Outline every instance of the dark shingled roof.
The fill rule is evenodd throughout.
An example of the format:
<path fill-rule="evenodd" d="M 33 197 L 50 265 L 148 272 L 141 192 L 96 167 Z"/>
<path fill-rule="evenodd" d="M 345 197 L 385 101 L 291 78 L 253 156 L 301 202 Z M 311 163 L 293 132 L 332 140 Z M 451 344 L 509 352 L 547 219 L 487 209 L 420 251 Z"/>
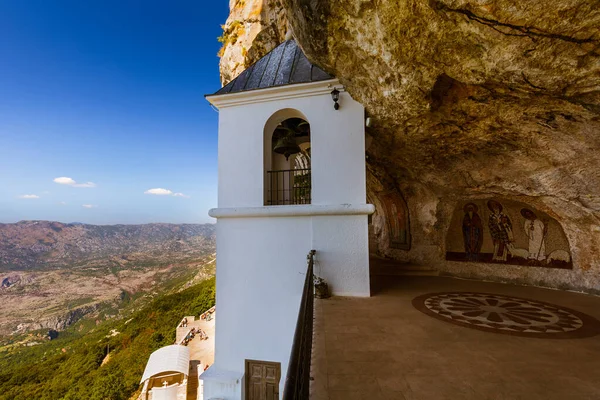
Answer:
<path fill-rule="evenodd" d="M 213 94 L 219 95 L 286 85 L 300 83 L 307 83 L 333 79 L 333 77 L 317 66 L 313 65 L 307 58 L 293 39 L 285 41 L 239 75 L 225 86 Z"/>

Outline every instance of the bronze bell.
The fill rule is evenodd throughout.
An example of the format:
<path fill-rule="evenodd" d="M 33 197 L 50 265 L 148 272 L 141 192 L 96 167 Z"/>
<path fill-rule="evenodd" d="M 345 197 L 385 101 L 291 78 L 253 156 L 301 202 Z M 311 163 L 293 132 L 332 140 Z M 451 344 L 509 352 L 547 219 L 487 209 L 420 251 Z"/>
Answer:
<path fill-rule="evenodd" d="M 305 121 L 301 121 L 297 126 L 297 128 L 301 133 L 306 134 L 310 134 L 310 127 L 309 123 Z"/>
<path fill-rule="evenodd" d="M 302 150 L 300 148 L 297 144 L 293 134 L 289 135 L 282 136 L 278 139 L 273 149 L 274 153 L 283 154 L 286 158 L 287 161 L 290 155 L 298 153 Z"/>

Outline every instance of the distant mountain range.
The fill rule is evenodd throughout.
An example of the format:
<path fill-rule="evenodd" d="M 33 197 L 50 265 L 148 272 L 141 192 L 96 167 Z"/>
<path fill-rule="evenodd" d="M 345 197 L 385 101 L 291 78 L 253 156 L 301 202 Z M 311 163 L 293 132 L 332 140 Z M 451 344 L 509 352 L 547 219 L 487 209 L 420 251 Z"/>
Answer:
<path fill-rule="evenodd" d="M 215 242 L 215 226 L 211 224 L 173 224 L 155 223 L 139 225 L 94 225 L 75 223 L 67 224 L 49 221 L 22 221 L 14 224 L 0 224 L 0 271 L 17 270 L 40 270 L 50 268 L 85 266 L 96 264 L 115 263 L 121 265 L 133 261 L 137 264 L 146 261 L 150 262 L 177 261 L 196 258 L 214 250 Z"/>
<path fill-rule="evenodd" d="M 0 224 L 0 337 L 0 349 L 2 338 L 12 333 L 20 335 L 32 330 L 45 329 L 61 330 L 81 319 L 100 321 L 118 316 L 126 309 L 138 307 L 156 295 L 173 292 L 211 276 L 214 272 L 215 225 L 178 224 L 110 225 L 69 224 L 47 221 L 23 221 L 13 224 Z"/>

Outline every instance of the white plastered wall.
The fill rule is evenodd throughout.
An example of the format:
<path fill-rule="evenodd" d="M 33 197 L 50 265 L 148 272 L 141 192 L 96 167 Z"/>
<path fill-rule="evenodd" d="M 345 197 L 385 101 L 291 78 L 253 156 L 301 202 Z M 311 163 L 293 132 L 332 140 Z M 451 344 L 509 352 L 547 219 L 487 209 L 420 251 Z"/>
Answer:
<path fill-rule="evenodd" d="M 256 101 L 241 101 L 237 104 L 213 102 L 219 107 L 219 208 L 210 212 L 218 218 L 217 227 L 217 303 L 219 314 L 216 320 L 216 346 L 214 371 L 225 371 L 232 376 L 243 376 L 245 359 L 281 362 L 280 394 L 282 394 L 306 270 L 306 255 L 312 249 L 317 250 L 315 272 L 327 280 L 334 294 L 369 297 L 368 243 L 367 212 L 348 213 L 347 209 L 361 206 L 365 211 L 366 193 L 363 107 L 342 91 L 339 111 L 334 110 L 327 82 L 317 85 L 311 84 L 310 94 L 300 95 L 304 85 L 296 85 L 272 100 L 261 100 L 259 90 Z M 271 136 L 278 123 L 293 116 L 309 121 L 311 133 L 312 205 L 264 207 L 266 171 L 271 168 Z M 205 382 L 205 393 L 226 399 L 239 399 L 244 385 L 243 379 L 231 384 L 229 392 L 218 391 L 225 385 L 213 383 L 208 378 Z M 260 213 L 267 209 L 289 210 L 289 214 L 276 216 Z M 318 206 L 330 206 L 338 211 L 324 214 Z"/>
<path fill-rule="evenodd" d="M 312 204 L 364 204 L 366 200 L 364 132 L 364 110 L 361 104 L 355 101 L 345 91 L 340 94 L 340 109 L 335 112 L 329 91 L 325 90 L 320 94 L 312 94 L 305 97 L 298 97 L 246 104 L 221 108 L 219 119 L 219 175 L 218 208 L 263 206 L 264 202 L 264 164 L 269 170 L 271 161 L 271 136 L 277 124 L 286 119 L 294 117 L 302 118 L 309 122 L 311 129 L 311 163 L 313 171 Z"/>

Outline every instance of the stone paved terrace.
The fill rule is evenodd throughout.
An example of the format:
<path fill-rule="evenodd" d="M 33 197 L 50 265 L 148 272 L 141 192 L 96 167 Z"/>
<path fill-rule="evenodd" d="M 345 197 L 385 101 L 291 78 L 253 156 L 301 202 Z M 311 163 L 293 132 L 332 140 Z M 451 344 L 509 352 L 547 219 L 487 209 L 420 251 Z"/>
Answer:
<path fill-rule="evenodd" d="M 186 400 L 196 400 L 198 397 L 198 367 L 201 363 L 202 370 L 207 365 L 212 365 L 214 361 L 215 323 L 216 315 L 216 311 L 212 311 L 212 319 L 208 320 L 196 319 L 192 316 L 187 316 L 188 322 L 187 327 L 178 326 L 176 330 L 176 340 L 178 344 L 192 328 L 202 329 L 207 335 L 209 339 L 201 340 L 198 334 L 186 345 L 190 350 L 190 367 L 188 376 L 187 393 Z"/>
<path fill-rule="evenodd" d="M 372 277 L 373 296 L 369 298 L 349 298 L 337 297 L 316 301 L 311 393 L 312 400 L 395 400 L 490 399 L 497 400 L 600 399 L 600 335 L 595 335 L 600 317 L 600 297 L 545 289 L 439 277 L 388 277 Z M 417 297 L 436 292 L 478 292 L 529 299 L 569 308 L 560 310 L 544 303 L 512 301 L 498 296 L 459 295 L 425 296 L 415 303 L 422 309 L 439 317 L 435 318 L 415 308 L 411 302 Z M 523 332 L 522 326 L 532 326 L 531 333 Z M 512 308 L 513 312 L 502 314 L 502 305 L 505 310 Z M 506 332 L 513 334 L 494 333 L 494 329 Z"/>

